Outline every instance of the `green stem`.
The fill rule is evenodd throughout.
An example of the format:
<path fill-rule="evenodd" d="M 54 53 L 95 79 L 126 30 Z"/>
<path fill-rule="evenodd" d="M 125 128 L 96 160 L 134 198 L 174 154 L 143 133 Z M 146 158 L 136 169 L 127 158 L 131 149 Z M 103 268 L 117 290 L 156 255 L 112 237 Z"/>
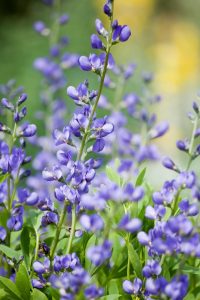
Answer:
<path fill-rule="evenodd" d="M 58 224 L 57 229 L 56 227 L 56 232 L 55 237 L 51 246 L 50 256 L 50 260 L 52 263 L 52 259 L 53 260 L 57 245 L 60 237 L 60 233 L 64 222 L 67 210 L 67 206 L 68 206 L 67 202 L 65 202 L 60 218 Z"/>
<path fill-rule="evenodd" d="M 198 127 L 198 123 L 199 119 L 197 115 L 194 121 L 193 129 L 191 138 L 189 148 L 188 155 L 189 153 L 190 158 L 188 162 L 187 168 L 185 169 L 188 171 L 190 167 L 193 160 L 193 151 L 195 136 L 196 131 Z"/>
<path fill-rule="evenodd" d="M 61 4 L 60 0 L 59 0 L 55 1 L 55 3 L 54 8 L 56 12 L 56 18 L 53 24 L 51 29 L 49 43 L 50 43 L 50 47 L 55 46 L 53 45 L 57 44 L 59 35 L 60 27 L 59 20 L 57 18 L 61 10 Z"/>
<path fill-rule="evenodd" d="M 73 239 L 75 233 L 76 225 L 76 205 L 74 205 L 74 207 L 72 209 L 72 224 L 71 226 L 70 235 L 67 247 L 67 254 L 69 254 L 71 250 Z"/>
<path fill-rule="evenodd" d="M 126 242 L 127 246 L 128 257 L 127 268 L 127 279 L 130 280 L 130 259 L 128 247 L 129 241 L 129 235 L 128 233 L 128 237 Z"/>

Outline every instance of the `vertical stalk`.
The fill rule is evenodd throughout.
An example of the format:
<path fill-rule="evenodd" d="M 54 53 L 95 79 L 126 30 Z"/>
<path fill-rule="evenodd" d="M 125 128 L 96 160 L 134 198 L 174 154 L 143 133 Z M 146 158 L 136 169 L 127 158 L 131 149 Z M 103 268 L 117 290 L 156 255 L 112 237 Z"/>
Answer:
<path fill-rule="evenodd" d="M 199 119 L 197 115 L 194 121 L 193 129 L 191 138 L 189 148 L 188 155 L 189 153 L 190 158 L 188 162 L 188 164 L 186 170 L 188 171 L 190 167 L 193 160 L 193 158 L 192 154 L 194 145 L 195 135 L 196 131 L 198 127 L 198 123 Z"/>
<path fill-rule="evenodd" d="M 77 154 L 76 162 L 82 159 L 82 157 L 87 141 L 94 115 L 96 111 L 103 87 L 106 73 L 107 69 L 109 56 L 112 44 L 112 29 L 113 15 L 110 19 L 110 23 L 109 36 L 107 43 L 106 54 L 103 70 L 101 77 L 100 83 L 97 96 L 90 115 L 88 125 L 83 136 L 80 147 L 79 151 Z M 56 230 L 55 238 L 52 245 L 50 256 L 50 257 L 51 262 L 54 256 L 59 239 L 61 230 L 66 216 L 67 208 L 67 200 L 64 205 L 62 213 Z M 75 235 L 76 219 L 76 206 L 75 204 L 72 208 L 72 223 L 67 249 L 67 253 L 70 253 L 74 236 Z"/>

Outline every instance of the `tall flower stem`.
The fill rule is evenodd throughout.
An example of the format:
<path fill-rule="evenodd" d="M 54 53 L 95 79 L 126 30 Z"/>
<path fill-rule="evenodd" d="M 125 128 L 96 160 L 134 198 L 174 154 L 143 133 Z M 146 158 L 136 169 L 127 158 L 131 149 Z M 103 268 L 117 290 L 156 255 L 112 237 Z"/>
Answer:
<path fill-rule="evenodd" d="M 106 55 L 103 69 L 100 82 L 97 96 L 90 115 L 88 125 L 84 133 L 79 150 L 77 154 L 76 162 L 81 160 L 83 155 L 90 129 L 93 119 L 94 115 L 96 111 L 103 87 L 106 73 L 107 69 L 109 56 L 112 45 L 112 29 L 113 15 L 110 19 L 110 23 L 109 36 L 107 42 Z M 52 245 L 50 255 L 50 259 L 52 262 L 55 253 L 60 236 L 60 233 L 66 216 L 68 203 L 67 200 L 64 205 L 60 219 L 56 230 L 55 237 L 55 238 Z M 76 223 L 77 222 L 76 215 L 76 205 L 73 205 L 72 210 L 72 223 L 67 249 L 67 253 L 70 253 L 71 251 L 72 244 L 75 233 Z"/>
<path fill-rule="evenodd" d="M 186 170 L 190 170 L 189 169 L 193 160 L 192 151 L 193 151 L 195 136 L 196 131 L 198 127 L 199 118 L 197 115 L 194 121 L 193 129 L 191 138 L 189 148 L 188 153 L 190 157 Z"/>

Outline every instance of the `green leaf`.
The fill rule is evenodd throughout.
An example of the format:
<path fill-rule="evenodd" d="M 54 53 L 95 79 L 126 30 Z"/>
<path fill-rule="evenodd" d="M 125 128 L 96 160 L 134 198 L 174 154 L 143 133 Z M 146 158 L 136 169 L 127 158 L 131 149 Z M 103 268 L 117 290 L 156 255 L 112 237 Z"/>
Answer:
<path fill-rule="evenodd" d="M 7 221 L 9 217 L 9 213 L 8 213 L 7 209 L 4 209 L 0 210 L 0 225 L 6 228 L 7 226 Z"/>
<path fill-rule="evenodd" d="M 110 281 L 109 284 L 108 288 L 109 292 L 109 294 L 112 294 L 110 295 L 115 294 L 119 294 L 119 290 L 117 281 L 118 280 L 114 279 Z"/>
<path fill-rule="evenodd" d="M 0 177 L 0 184 L 4 182 L 9 176 L 9 173 L 5 173 L 7 174 L 1 174 Z"/>
<path fill-rule="evenodd" d="M 6 292 L 12 297 L 12 300 L 23 300 L 23 297 L 22 299 L 19 291 L 17 287 L 10 279 L 0 276 L 0 285 L 5 291 Z"/>
<path fill-rule="evenodd" d="M 128 254 L 130 261 L 137 276 L 137 277 L 141 278 L 142 274 L 142 266 L 140 260 L 140 259 L 132 244 L 129 243 L 127 247 L 128 249 Z"/>
<path fill-rule="evenodd" d="M 191 293 L 187 294 L 184 298 L 184 300 L 193 300 L 198 299 L 200 298 L 196 298 L 193 294 L 194 293 Z"/>
<path fill-rule="evenodd" d="M 5 299 L 9 300 L 12 300 L 9 296 L 5 291 L 4 289 L 0 288 L 0 299 L 3 300 L 7 300 Z"/>
<path fill-rule="evenodd" d="M 170 281 L 171 275 L 170 277 L 169 264 L 166 262 L 164 262 L 162 267 L 163 271 L 163 276 L 166 280 Z"/>
<path fill-rule="evenodd" d="M 16 261 L 19 261 L 21 256 L 21 252 L 16 251 L 4 245 L 0 245 L 0 251 L 4 253 L 6 256 L 7 257 L 13 260 L 15 257 Z"/>
<path fill-rule="evenodd" d="M 146 173 L 146 166 L 140 173 L 137 178 L 136 181 L 135 186 L 139 186 L 142 185 L 144 178 L 144 177 Z"/>
<path fill-rule="evenodd" d="M 30 255 L 29 257 L 30 249 L 30 230 L 26 225 L 22 230 L 20 238 L 21 243 L 21 247 L 24 258 L 25 263 L 28 270 L 29 270 L 30 266 Z"/>
<path fill-rule="evenodd" d="M 196 275 L 200 276 L 200 271 L 199 267 L 193 267 L 189 265 L 185 265 L 182 269 L 181 267 L 181 271 L 184 273 L 189 274 Z M 172 269 L 176 270 L 179 269 L 179 265 L 178 264 Z"/>
<path fill-rule="evenodd" d="M 55 289 L 51 287 L 50 287 L 44 290 L 46 290 L 48 289 L 49 294 L 51 295 L 53 300 L 60 300 L 60 294 L 58 289 Z"/>
<path fill-rule="evenodd" d="M 114 232 L 112 232 L 109 237 L 113 244 L 114 245 L 113 248 L 111 260 L 113 261 L 115 266 L 118 267 L 120 266 L 124 258 L 123 247 L 120 242 L 121 240 L 121 236 Z"/>
<path fill-rule="evenodd" d="M 25 299 L 29 300 L 30 298 L 30 293 L 32 289 L 32 288 L 29 276 L 26 268 L 24 264 L 20 264 L 18 271 L 16 275 L 16 284 L 18 288 L 23 299 Z"/>
<path fill-rule="evenodd" d="M 118 174 L 116 170 L 115 170 L 111 167 L 110 166 L 106 166 L 106 174 L 110 180 L 120 186 L 121 182 L 121 178 L 119 174 Z"/>
<path fill-rule="evenodd" d="M 111 294 L 113 295 L 109 295 L 98 298 L 101 300 L 118 300 L 120 296 L 121 298 L 121 295 L 119 294 Z"/>
<path fill-rule="evenodd" d="M 30 299 L 33 300 L 48 300 L 47 296 L 39 290 L 34 288 L 33 291 L 33 292 Z"/>

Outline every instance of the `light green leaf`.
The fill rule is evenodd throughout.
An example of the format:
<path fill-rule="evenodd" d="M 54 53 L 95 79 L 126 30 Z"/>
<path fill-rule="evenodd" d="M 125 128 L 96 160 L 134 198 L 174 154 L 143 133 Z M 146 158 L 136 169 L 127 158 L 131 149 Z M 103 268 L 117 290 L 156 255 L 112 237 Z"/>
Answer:
<path fill-rule="evenodd" d="M 17 287 L 10 279 L 0 276 L 0 285 L 5 291 L 6 292 L 7 292 L 9 296 L 11 296 L 13 300 L 23 300 L 23 297 L 22 299 L 19 291 Z"/>
<path fill-rule="evenodd" d="M 37 289 L 33 289 L 33 292 L 31 296 L 31 300 L 48 300 L 47 296 L 39 290 Z"/>
<path fill-rule="evenodd" d="M 119 288 L 118 287 L 117 280 L 115 279 L 114 279 L 109 282 L 108 291 L 109 289 L 109 294 L 112 294 L 110 295 L 115 294 L 119 294 Z"/>
<path fill-rule="evenodd" d="M 101 300 L 118 300 L 120 296 L 121 298 L 121 295 L 119 294 L 111 294 L 113 295 L 109 295 L 98 298 Z"/>
<path fill-rule="evenodd" d="M 0 287 L 0 299 L 3 300 L 9 299 L 9 300 L 12 298 L 9 298 L 9 296 L 2 287 L 1 289 Z"/>
<path fill-rule="evenodd" d="M 129 243 L 127 249 L 128 247 L 128 254 L 130 261 L 137 276 L 137 277 L 141 278 L 142 274 L 142 266 L 140 260 L 140 259 L 132 244 Z"/>
<path fill-rule="evenodd" d="M 121 178 L 119 174 L 118 174 L 116 170 L 115 170 L 111 167 L 110 166 L 106 166 L 106 174 L 110 180 L 120 186 L 121 182 Z"/>
<path fill-rule="evenodd" d="M 21 294 L 23 299 L 27 299 L 28 300 L 30 299 L 30 293 L 32 289 L 32 288 L 29 276 L 26 268 L 24 264 L 20 264 L 19 269 L 16 275 L 16 284 Z"/>
<path fill-rule="evenodd" d="M 137 178 L 136 181 L 135 186 L 139 186 L 142 185 L 144 178 L 144 177 L 146 173 L 146 166 L 140 173 Z"/>
<path fill-rule="evenodd" d="M 187 294 L 184 298 L 184 300 L 195 300 L 200 298 L 196 298 L 192 293 Z"/>
<path fill-rule="evenodd" d="M 15 258 L 17 260 L 15 261 L 19 261 L 21 256 L 21 252 L 17 251 L 14 250 L 4 245 L 0 245 L 0 251 L 4 253 L 7 257 L 11 259 Z"/>

